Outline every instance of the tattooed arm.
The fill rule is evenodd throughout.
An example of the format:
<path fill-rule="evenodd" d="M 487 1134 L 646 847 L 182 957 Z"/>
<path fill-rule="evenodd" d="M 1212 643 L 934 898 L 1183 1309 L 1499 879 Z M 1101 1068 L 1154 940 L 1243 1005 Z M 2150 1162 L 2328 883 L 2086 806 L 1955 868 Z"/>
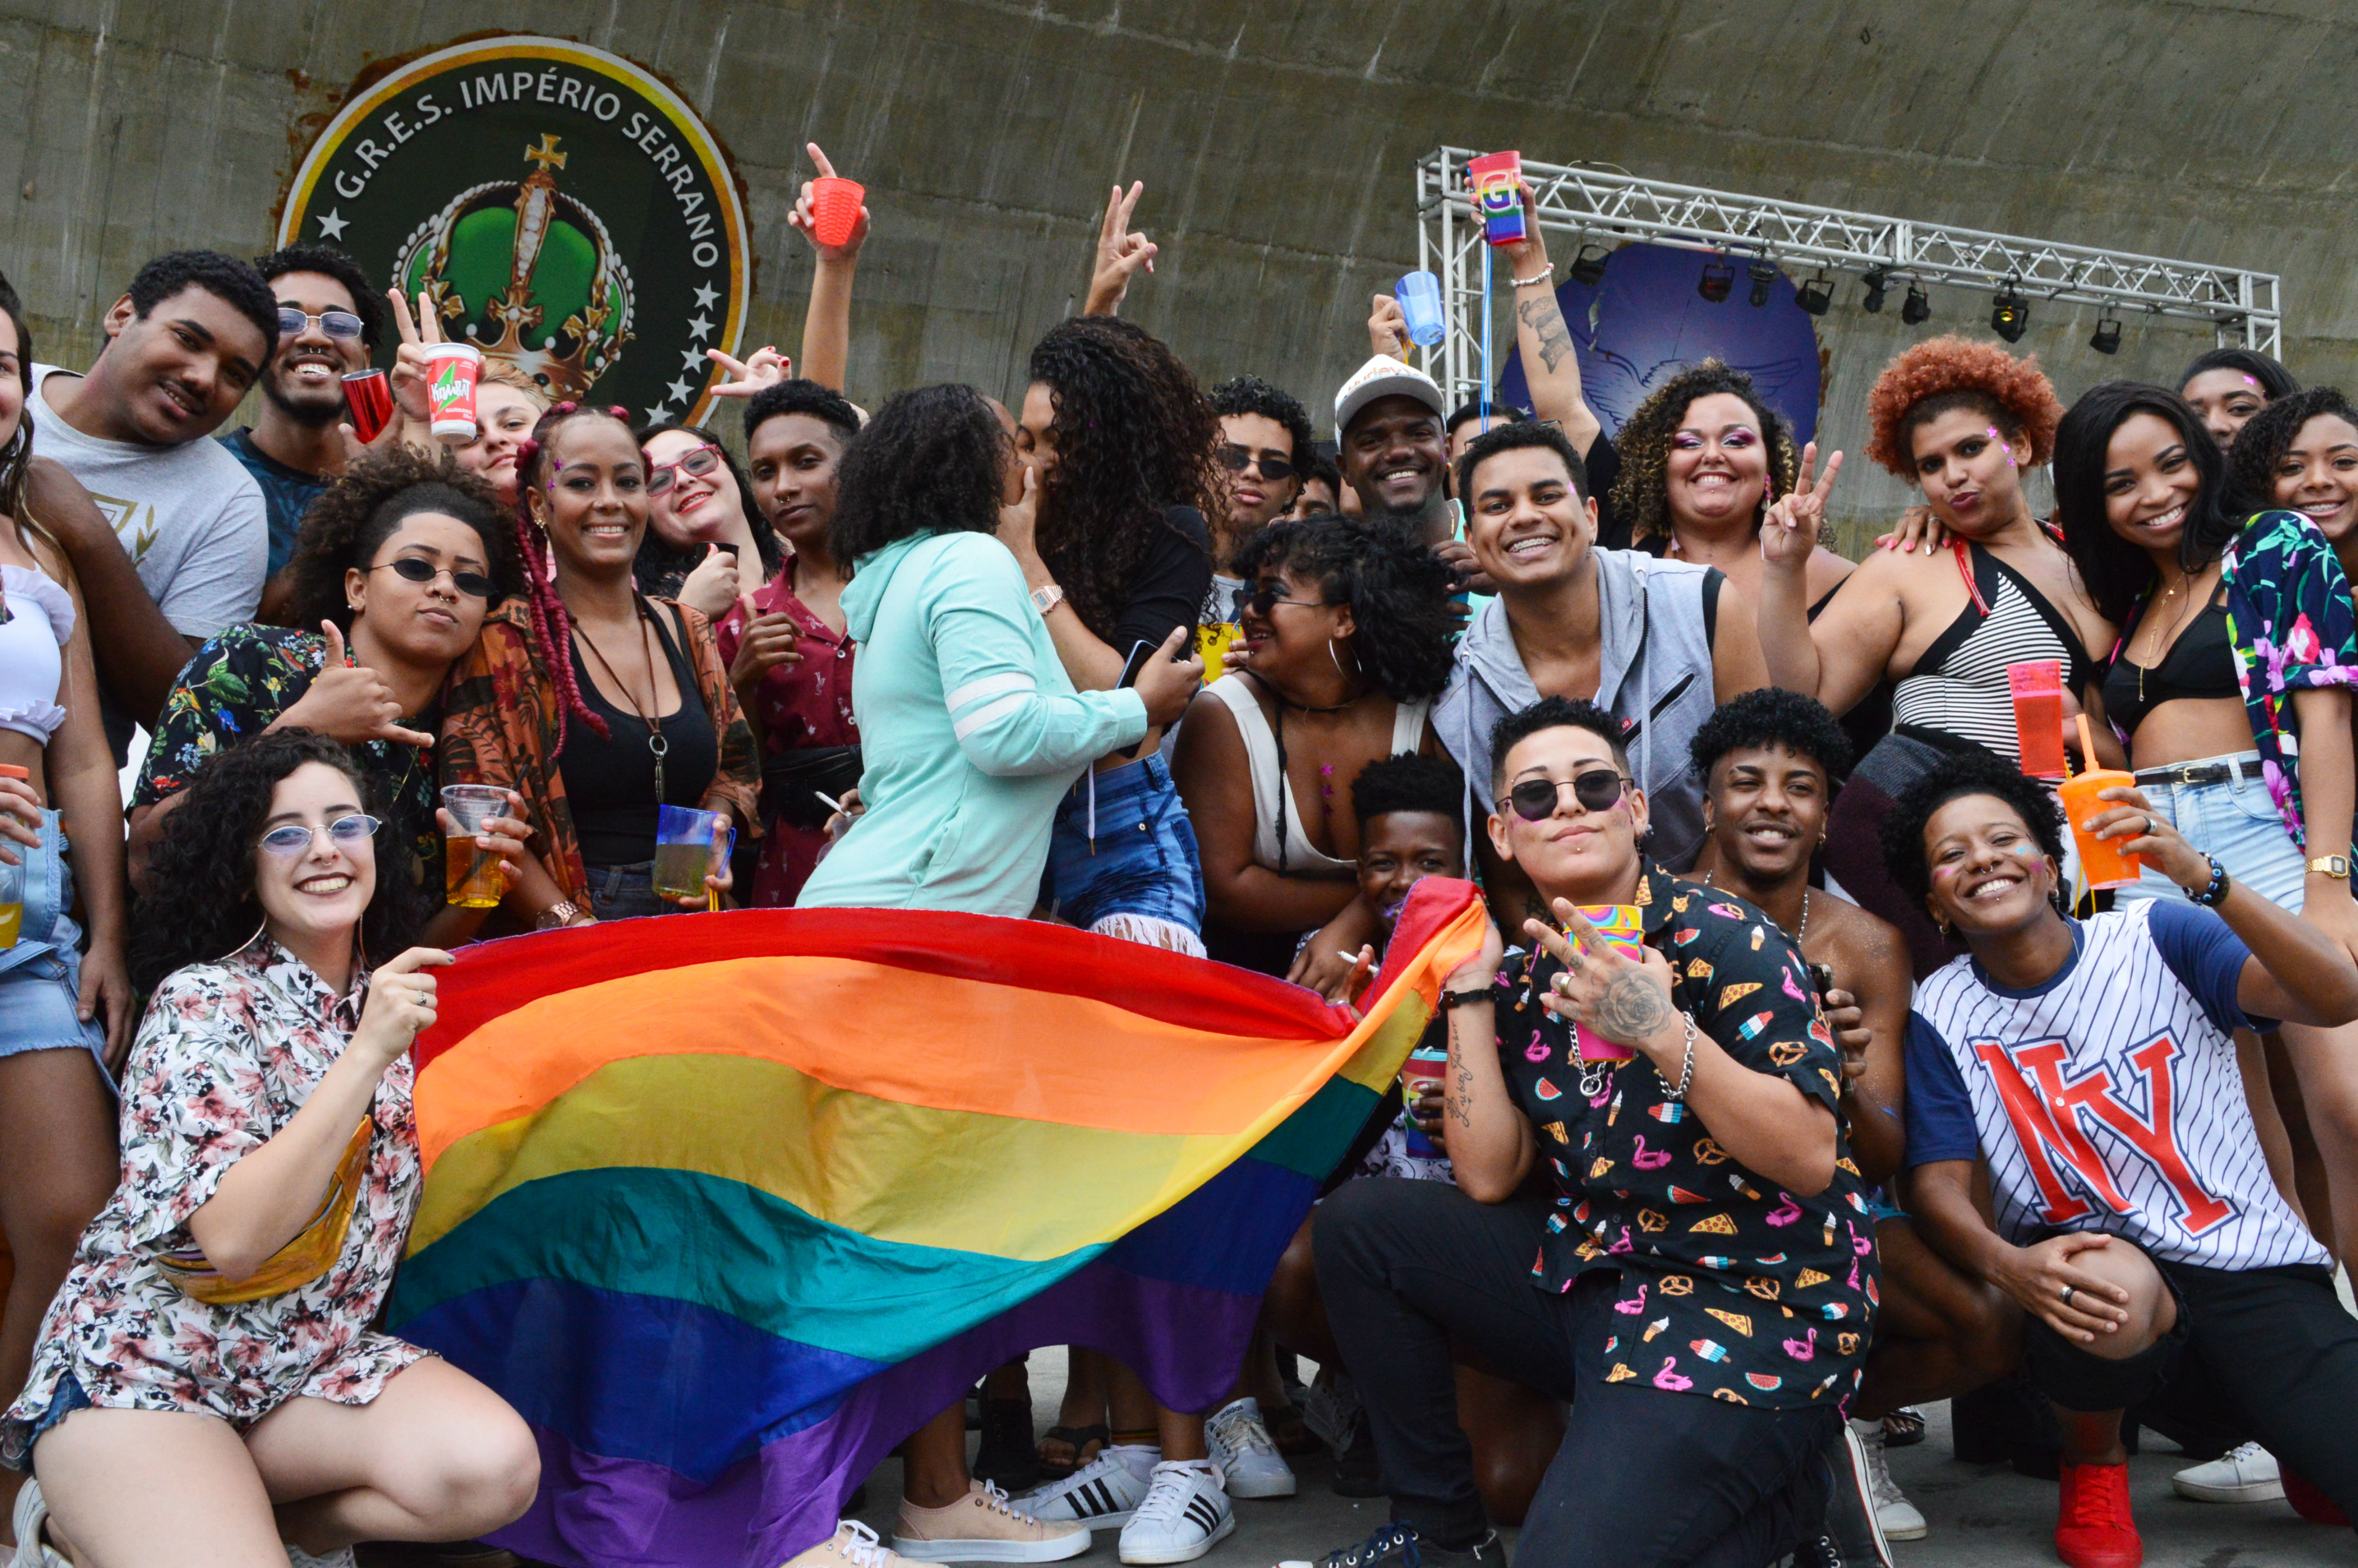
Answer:
<path fill-rule="evenodd" d="M 1448 1011 L 1448 1060 L 1441 1116 L 1455 1179 L 1463 1191 L 1481 1203 L 1498 1203 L 1511 1197 L 1520 1185 L 1534 1155 L 1531 1126 L 1511 1098 L 1498 1056 L 1494 996 L 1503 946 L 1495 925 L 1490 925 L 1480 955 L 1447 978 L 1446 989 L 1479 996 Z"/>
<path fill-rule="evenodd" d="M 1534 419 L 1555 422 L 1585 459 L 1601 430 L 1601 424 L 1585 402 L 1573 339 L 1554 292 L 1562 278 L 1552 277 L 1545 283 L 1513 288 L 1518 351 L 1527 381 Z M 1526 239 L 1521 244 L 1501 247 L 1501 255 L 1510 267 L 1510 278 L 1534 277 L 1546 270 L 1550 262 L 1537 217 L 1533 194 L 1527 187 L 1523 193 Z"/>

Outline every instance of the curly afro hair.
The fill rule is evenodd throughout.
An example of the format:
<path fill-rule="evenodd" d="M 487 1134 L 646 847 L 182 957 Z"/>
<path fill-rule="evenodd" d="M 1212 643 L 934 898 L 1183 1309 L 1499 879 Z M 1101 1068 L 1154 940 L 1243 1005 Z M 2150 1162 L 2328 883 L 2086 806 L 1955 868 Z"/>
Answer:
<path fill-rule="evenodd" d="M 2358 414 L 2338 387 L 2321 386 L 2286 395 L 2268 403 L 2244 426 L 2229 453 L 2230 465 L 2244 488 L 2257 503 L 2273 506 L 2277 469 L 2301 430 L 2311 418 L 2331 416 L 2358 427 Z"/>
<path fill-rule="evenodd" d="M 1868 458 L 1894 474 L 1912 482 L 1918 478 L 1911 445 L 1912 431 L 1953 408 L 1971 407 L 1987 417 L 2019 451 L 2023 467 L 2039 467 L 2050 460 L 2063 407 L 2034 355 L 2018 358 L 1993 343 L 1978 342 L 1951 334 L 1910 345 L 1886 367 L 1870 391 Z"/>
<path fill-rule="evenodd" d="M 178 806 L 166 816 L 151 857 L 149 891 L 135 903 L 129 965 L 136 988 L 151 993 L 174 971 L 191 965 L 218 962 L 251 940 L 264 918 L 254 888 L 260 838 L 276 784 L 308 762 L 332 766 L 352 781 L 364 809 L 383 819 L 388 809 L 371 778 L 341 743 L 306 729 L 274 730 L 207 758 L 194 773 Z M 427 913 L 425 896 L 395 856 L 379 855 L 373 894 L 361 922 L 362 950 L 367 962 L 381 963 L 412 946 Z"/>
<path fill-rule="evenodd" d="M 1712 357 L 1679 373 L 1650 395 L 1629 417 L 1615 438 L 1622 466 L 1610 500 L 1617 517 L 1629 520 L 1633 544 L 1670 535 L 1666 473 L 1671 440 L 1690 406 L 1700 398 L 1716 395 L 1734 395 L 1748 405 L 1759 425 L 1768 449 L 1768 482 L 1753 526 L 1756 531 L 1771 501 L 1794 488 L 1800 459 L 1790 427 L 1760 396 L 1751 377 Z"/>
<path fill-rule="evenodd" d="M 1833 715 L 1815 699 L 1777 687 L 1763 687 L 1746 692 L 1715 708 L 1692 737 L 1689 749 L 1697 770 L 1707 780 L 1715 762 L 1734 750 L 1775 745 L 1817 762 L 1831 781 L 1844 778 L 1852 764 L 1852 744 Z"/>
<path fill-rule="evenodd" d="M 1288 432 L 1292 450 L 1290 455 L 1298 474 L 1305 470 L 1314 446 L 1314 432 L 1307 410 L 1292 395 L 1257 376 L 1247 374 L 1234 377 L 1213 387 L 1208 396 L 1217 416 L 1251 415 L 1265 417 L 1283 427 Z"/>
<path fill-rule="evenodd" d="M 324 245 L 297 243 L 255 259 L 254 265 L 266 285 L 289 273 L 305 272 L 329 276 L 343 287 L 352 302 L 352 312 L 362 322 L 362 341 L 373 353 L 379 345 L 383 324 L 384 296 L 380 293 L 358 263 L 340 249 Z"/>
<path fill-rule="evenodd" d="M 1222 434 L 1211 404 L 1169 349 L 1142 330 L 1117 318 L 1084 317 L 1064 320 L 1045 335 L 1029 357 L 1029 378 L 1051 392 L 1055 466 L 1046 476 L 1038 501 L 1037 545 L 1084 625 L 1109 642 L 1158 532 L 1202 547 L 1163 514 L 1165 506 L 1192 506 L 1206 519 L 1223 514 L 1222 489 L 1215 478 L 1215 450 Z"/>
<path fill-rule="evenodd" d="M 1366 764 L 1353 782 L 1351 791 L 1354 814 L 1364 829 L 1375 817 L 1392 813 L 1422 813 L 1443 816 L 1463 829 L 1465 819 L 1466 782 L 1458 766 L 1447 757 L 1403 752 Z"/>
<path fill-rule="evenodd" d="M 1319 585 L 1325 603 L 1349 605 L 1357 627 L 1348 643 L 1363 676 L 1397 702 L 1435 697 L 1446 687 L 1452 672 L 1457 623 L 1450 600 L 1455 589 L 1455 573 L 1428 548 L 1393 530 L 1366 527 L 1336 516 L 1322 515 L 1296 520 L 1280 520 L 1260 530 L 1238 552 L 1235 570 L 1249 584 L 1265 574 L 1286 569 L 1302 586 Z"/>
<path fill-rule="evenodd" d="M 515 538 L 498 494 L 487 482 L 444 456 L 430 457 L 400 448 L 362 460 L 321 492 L 306 511 L 287 569 L 292 589 L 289 611 L 293 626 L 314 630 L 326 620 L 349 633 L 354 615 L 346 600 L 345 577 L 350 569 L 369 570 L 379 550 L 408 517 L 429 513 L 451 517 L 471 528 L 481 540 L 495 605 L 524 587 Z"/>
<path fill-rule="evenodd" d="M 936 384 L 896 394 L 881 406 L 847 449 L 838 468 L 837 508 L 829 525 L 828 548 L 833 559 L 847 568 L 900 540 L 925 531 L 994 533 L 999 524 L 1002 477 L 1011 455 L 1008 436 L 990 403 L 964 384 Z"/>
<path fill-rule="evenodd" d="M 1932 817 L 1948 803 L 1966 796 L 1989 795 L 2010 806 L 2042 849 L 2060 868 L 2063 855 L 2061 810 L 2047 786 L 2022 774 L 2016 766 L 1988 752 L 1977 752 L 1945 754 L 1931 770 L 1904 788 L 1880 828 L 1880 844 L 1890 877 L 1919 908 L 1924 905 L 1931 886 L 1923 836 Z M 2067 894 L 2059 884 L 2055 896 L 2061 911 Z"/>

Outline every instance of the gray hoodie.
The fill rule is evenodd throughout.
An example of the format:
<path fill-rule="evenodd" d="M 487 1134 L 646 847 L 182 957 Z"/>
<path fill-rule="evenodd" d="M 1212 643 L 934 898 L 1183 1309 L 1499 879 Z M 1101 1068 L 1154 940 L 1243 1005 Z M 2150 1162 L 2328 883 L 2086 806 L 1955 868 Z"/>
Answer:
<path fill-rule="evenodd" d="M 1633 775 L 1646 794 L 1652 816 L 1651 854 L 1666 869 L 1683 873 L 1704 846 L 1702 807 L 1704 783 L 1689 756 L 1691 737 L 1716 707 L 1711 635 L 1704 609 L 1705 582 L 1719 574 L 1704 566 L 1656 559 L 1641 552 L 1596 549 L 1602 645 L 1596 701 L 1622 721 Z M 1490 736 L 1498 721 L 1541 698 L 1517 652 L 1502 600 L 1482 607 L 1457 646 L 1455 669 L 1432 719 L 1443 744 L 1466 773 L 1470 806 L 1469 827 L 1481 821 L 1492 798 Z"/>

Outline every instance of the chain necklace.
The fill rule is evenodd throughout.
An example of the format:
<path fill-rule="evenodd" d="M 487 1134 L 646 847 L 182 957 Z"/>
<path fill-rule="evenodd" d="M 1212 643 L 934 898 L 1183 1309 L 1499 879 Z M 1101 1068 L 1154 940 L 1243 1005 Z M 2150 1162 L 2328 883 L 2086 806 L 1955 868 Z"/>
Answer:
<path fill-rule="evenodd" d="M 1801 914 L 1799 929 L 1792 935 L 1797 948 L 1805 941 L 1811 909 L 1811 889 L 1805 885 L 1802 892 Z M 1713 871 L 1707 871 L 1704 879 L 1704 886 L 1713 887 Z"/>
<path fill-rule="evenodd" d="M 665 799 L 665 762 L 668 749 L 667 739 L 662 734 L 659 719 L 650 718 L 627 683 L 623 681 L 585 630 L 578 628 L 579 643 L 585 645 L 617 687 L 621 689 L 633 712 L 648 730 L 648 747 L 654 758 L 654 799 L 659 806 Z M 633 595 L 643 650 L 647 654 L 650 691 L 654 707 L 660 704 L 659 680 L 656 674 L 648 618 L 644 607 Z"/>

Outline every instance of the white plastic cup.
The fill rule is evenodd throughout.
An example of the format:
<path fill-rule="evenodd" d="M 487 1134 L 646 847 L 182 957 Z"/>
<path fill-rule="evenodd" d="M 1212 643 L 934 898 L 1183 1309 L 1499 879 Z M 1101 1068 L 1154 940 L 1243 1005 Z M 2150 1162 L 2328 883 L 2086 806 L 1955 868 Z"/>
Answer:
<path fill-rule="evenodd" d="M 469 343 L 445 342 L 426 346 L 429 377 L 428 394 L 433 437 L 471 442 L 477 435 L 476 390 L 482 360 L 481 351 Z"/>

